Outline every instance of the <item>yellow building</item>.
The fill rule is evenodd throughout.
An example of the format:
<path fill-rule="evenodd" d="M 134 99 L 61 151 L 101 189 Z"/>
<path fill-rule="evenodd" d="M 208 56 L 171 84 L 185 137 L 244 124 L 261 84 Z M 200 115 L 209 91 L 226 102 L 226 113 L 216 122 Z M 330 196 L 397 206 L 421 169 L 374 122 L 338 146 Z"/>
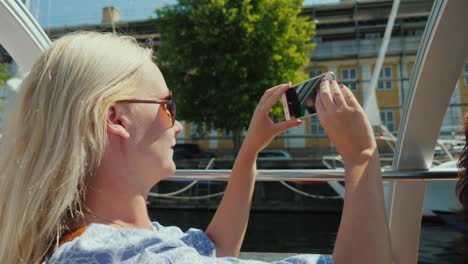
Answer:
<path fill-rule="evenodd" d="M 316 35 L 310 40 L 318 44 L 310 55 L 310 64 L 303 69 L 311 77 L 330 70 L 335 73 L 338 80 L 351 88 L 359 101 L 363 103 L 364 91 L 368 89 L 393 1 L 337 1 L 331 4 L 321 4 L 304 7 L 300 15 L 309 17 L 317 22 Z M 398 132 L 403 103 L 407 97 L 412 69 L 429 14 L 434 0 L 406 0 L 401 2 L 377 85 L 375 88 L 381 122 L 391 132 L 396 136 Z M 321 155 L 334 152 L 316 116 L 306 120 L 303 125 L 296 127 L 277 137 L 268 148 L 280 148 L 295 152 L 302 156 Z M 178 143 L 197 143 L 204 149 L 224 153 L 231 153 L 233 146 L 230 132 L 218 130 L 206 131 L 201 124 L 183 123 L 185 131 L 178 136 Z M 448 134 L 458 131 L 463 112 L 468 111 L 468 63 L 461 71 L 459 80 L 442 128 L 442 133 Z M 118 22 L 118 28 L 136 38 L 141 44 L 151 47 L 156 51 L 161 43 L 160 36 L 155 30 L 151 21 Z M 47 30 L 52 39 L 71 31 L 82 30 L 110 31 L 109 25 L 101 24 Z M 379 145 L 386 151 L 387 142 L 379 141 Z M 376 135 L 380 133 L 381 127 L 375 127 Z"/>
<path fill-rule="evenodd" d="M 365 89 L 368 89 L 381 44 L 392 3 L 391 1 L 368 1 L 364 2 L 343 2 L 335 4 L 311 6 L 305 7 L 301 14 L 317 21 L 317 35 L 311 40 L 318 44 L 310 55 L 311 63 L 303 70 L 312 77 L 328 71 L 334 72 L 338 81 L 343 83 L 351 89 L 362 105 Z M 375 91 L 381 122 L 395 137 L 398 132 L 402 108 L 404 101 L 407 97 L 412 70 L 422 36 L 433 1 L 410 0 L 402 2 L 399 11 Z M 330 152 L 332 148 L 316 116 L 306 120 L 303 125 L 292 129 L 276 139 L 268 148 L 284 148 L 301 153 L 300 149 L 309 149 L 322 150 L 315 153 L 325 153 Z M 443 125 L 443 132 L 447 133 L 455 131 L 459 126 L 462 115 L 468 105 L 468 64 L 465 64 L 458 83 L 448 112 Z M 190 124 L 185 124 L 185 135 L 179 140 L 186 142 L 195 142 L 208 149 L 232 149 L 232 142 L 229 134 L 222 131 L 213 131 L 206 133 L 203 139 L 193 140 L 193 130 Z M 378 144 L 385 151 L 388 143 L 378 139 Z M 383 131 L 379 126 L 374 128 L 377 135 Z"/>

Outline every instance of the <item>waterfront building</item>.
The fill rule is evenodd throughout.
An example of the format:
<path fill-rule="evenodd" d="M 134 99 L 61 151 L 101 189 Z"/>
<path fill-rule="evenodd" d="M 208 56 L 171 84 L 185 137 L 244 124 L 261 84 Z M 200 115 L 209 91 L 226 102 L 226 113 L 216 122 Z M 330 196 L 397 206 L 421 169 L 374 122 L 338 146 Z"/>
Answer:
<path fill-rule="evenodd" d="M 316 21 L 316 34 L 310 41 L 318 44 L 310 55 L 310 64 L 303 70 L 311 77 L 330 71 L 336 74 L 337 79 L 351 88 L 360 102 L 363 103 L 363 90 L 368 89 L 392 6 L 392 1 L 373 0 L 375 1 L 338 1 L 332 4 L 322 4 L 318 0 L 316 5 L 304 6 L 300 16 L 306 16 Z M 432 8 L 434 0 L 405 0 L 401 2 L 377 85 L 376 94 L 381 122 L 393 135 L 397 137 L 403 103 L 408 94 L 409 83 L 416 57 L 429 14 Z M 285 149 L 301 157 L 313 157 L 335 153 L 316 116 L 305 120 L 303 125 L 292 129 L 275 139 L 268 147 Z M 465 63 L 441 129 L 441 138 L 452 138 L 461 131 L 462 114 L 466 109 L 468 101 L 468 63 Z M 222 153 L 223 149 L 229 150 L 232 148 L 231 133 L 223 131 L 208 131 L 201 138 L 199 133 L 201 124 L 185 124 L 185 135 L 181 141 L 197 143 L 207 149 L 215 149 Z M 392 142 L 377 140 L 382 152 L 391 153 Z M 374 127 L 377 135 L 385 132 L 381 127 Z"/>
<path fill-rule="evenodd" d="M 362 104 L 364 91 L 369 88 L 371 78 L 382 42 L 385 29 L 392 5 L 392 1 L 342 1 L 338 4 L 304 7 L 302 14 L 317 20 L 317 35 L 311 40 L 318 44 L 311 56 L 311 63 L 305 70 L 311 77 L 327 71 L 332 71 L 336 73 L 337 78 L 351 89 Z M 430 0 L 409 0 L 401 2 L 377 85 L 376 90 L 376 97 L 379 107 L 381 123 L 395 136 L 397 135 L 403 103 L 408 94 L 409 83 L 416 57 L 429 14 L 434 2 Z M 461 74 L 442 128 L 442 134 L 450 136 L 452 132 L 457 132 L 461 130 L 462 113 L 466 107 L 466 99 L 468 66 L 465 62 L 464 70 Z M 328 147 L 329 143 L 317 118 L 317 116 L 307 120 L 302 132 L 306 137 L 293 140 L 285 139 L 284 147 L 297 147 L 301 145 L 316 148 Z M 384 146 L 389 142 L 379 141 L 379 145 L 385 151 L 392 151 Z M 375 127 L 376 133 L 386 132 L 379 127 Z"/>
<path fill-rule="evenodd" d="M 338 80 L 350 87 L 362 104 L 364 90 L 368 88 L 392 5 L 392 0 L 355 1 L 343 0 L 330 3 L 315 0 L 316 4 L 304 7 L 300 15 L 309 17 L 316 21 L 316 34 L 310 41 L 318 44 L 310 55 L 310 64 L 303 69 L 311 77 L 327 71 L 334 72 Z M 402 0 L 376 88 L 376 95 L 382 124 L 395 136 L 398 132 L 403 102 L 407 97 L 410 78 L 426 23 L 434 1 L 430 0 Z M 304 124 L 288 131 L 274 140 L 269 147 L 285 149 L 297 156 L 306 157 L 320 156 L 334 152 L 316 116 L 305 120 Z M 142 21 L 122 22 L 45 29 L 52 40 L 66 33 L 79 30 L 110 31 L 114 30 L 133 36 L 143 45 L 150 47 L 156 52 L 161 43 L 160 36 L 153 22 L 146 20 Z M 203 148 L 214 152 L 222 156 L 231 154 L 233 145 L 230 132 L 218 130 L 205 131 L 202 124 L 183 122 L 184 132 L 178 139 L 180 143 L 197 143 Z M 468 103 L 468 63 L 465 63 L 442 127 L 441 136 L 449 138 L 461 130 L 460 121 Z M 10 74 L 16 70 L 11 60 L 4 50 L 0 49 L 0 63 L 10 64 Z M 391 152 L 387 142 L 379 139 L 379 145 L 383 152 Z M 380 127 L 375 127 L 376 134 L 384 132 Z"/>
<path fill-rule="evenodd" d="M 376 1 L 338 1 L 332 4 L 322 4 L 318 0 L 316 5 L 304 6 L 300 16 L 306 16 L 316 21 L 316 35 L 310 41 L 318 44 L 310 55 L 310 64 L 303 70 L 311 77 L 330 71 L 334 72 L 338 80 L 344 83 L 353 91 L 360 102 L 363 103 L 363 93 L 369 86 L 392 6 L 392 1 L 374 0 Z M 416 57 L 429 14 L 432 8 L 434 0 L 405 0 L 401 2 L 377 85 L 376 94 L 381 122 L 393 135 L 397 137 L 403 103 L 408 94 L 409 83 Z M 333 149 L 317 117 L 313 117 L 305 120 L 303 125 L 289 130 L 282 136 L 277 137 L 269 147 L 287 149 L 298 156 L 320 156 L 326 154 L 333 153 Z M 462 114 L 466 109 L 468 101 L 468 63 L 465 63 L 464 68 L 461 73 L 441 130 L 441 137 L 451 138 L 457 133 L 461 131 Z M 219 131 L 211 131 L 205 135 L 205 139 L 199 139 L 195 141 L 206 148 L 231 149 L 232 145 L 230 134 Z M 192 141 L 200 124 L 186 124 L 185 141 Z M 383 152 L 392 152 L 388 141 L 377 140 Z M 375 127 L 375 132 L 379 134 L 386 132 L 379 127 Z M 216 136 L 229 136 L 223 139 L 216 138 Z"/>

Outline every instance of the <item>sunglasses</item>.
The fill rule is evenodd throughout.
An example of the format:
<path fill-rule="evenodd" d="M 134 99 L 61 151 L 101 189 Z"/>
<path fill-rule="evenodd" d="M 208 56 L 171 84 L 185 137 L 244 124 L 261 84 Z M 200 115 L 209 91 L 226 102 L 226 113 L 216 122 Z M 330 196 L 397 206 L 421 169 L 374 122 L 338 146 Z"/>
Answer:
<path fill-rule="evenodd" d="M 134 99 L 130 99 L 118 101 L 120 103 L 134 103 L 155 104 L 162 104 L 170 118 L 171 118 L 172 124 L 171 128 L 172 127 L 174 126 L 176 119 L 176 107 L 174 98 L 171 93 L 171 95 L 165 100 L 150 100 Z"/>

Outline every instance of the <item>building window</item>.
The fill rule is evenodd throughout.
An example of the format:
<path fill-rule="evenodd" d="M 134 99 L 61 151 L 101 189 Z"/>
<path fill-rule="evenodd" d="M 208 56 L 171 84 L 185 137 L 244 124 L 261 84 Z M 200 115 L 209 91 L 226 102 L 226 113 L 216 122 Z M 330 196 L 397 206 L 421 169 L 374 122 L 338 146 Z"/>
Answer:
<path fill-rule="evenodd" d="M 464 78 L 465 86 L 468 86 L 468 63 L 465 63 L 464 66 Z"/>
<path fill-rule="evenodd" d="M 323 73 L 322 70 L 318 69 L 314 69 L 313 71 L 312 69 L 309 73 L 309 78 L 312 78 L 319 75 Z"/>
<path fill-rule="evenodd" d="M 379 90 L 387 90 L 392 89 L 392 68 L 390 67 L 383 67 L 380 72 L 379 76 L 378 87 Z"/>
<path fill-rule="evenodd" d="M 354 91 L 357 90 L 357 78 L 356 69 L 354 68 L 345 68 L 341 70 L 342 79 L 342 83 L 347 86 L 350 90 Z"/>
<path fill-rule="evenodd" d="M 311 39 L 311 43 L 318 43 L 316 44 L 322 43 L 322 37 L 316 37 L 318 36 L 314 37 Z"/>
<path fill-rule="evenodd" d="M 380 39 L 381 37 L 381 33 L 375 32 L 371 32 L 373 33 L 366 33 L 365 36 L 366 39 Z"/>
<path fill-rule="evenodd" d="M 413 62 L 409 62 L 408 67 L 408 77 L 411 78 L 411 76 L 414 71 L 415 63 Z"/>
<path fill-rule="evenodd" d="M 233 131 L 230 129 L 225 129 L 224 132 L 223 136 L 228 137 L 232 137 L 233 135 Z"/>
<path fill-rule="evenodd" d="M 387 128 L 390 132 L 394 132 L 395 130 L 394 112 L 392 111 L 380 111 L 380 116 L 382 124 L 383 125 L 387 127 Z"/>
<path fill-rule="evenodd" d="M 203 138 L 204 136 L 204 128 L 203 123 L 193 122 L 192 121 L 190 128 L 190 137 L 193 138 Z"/>
<path fill-rule="evenodd" d="M 319 121 L 319 120 L 317 116 L 313 116 L 310 118 L 311 128 L 311 135 L 314 136 L 325 136 L 325 132 Z"/>
<path fill-rule="evenodd" d="M 421 37 L 423 35 L 424 31 L 424 29 L 406 29 L 408 30 L 404 30 L 404 35 L 407 36 Z"/>

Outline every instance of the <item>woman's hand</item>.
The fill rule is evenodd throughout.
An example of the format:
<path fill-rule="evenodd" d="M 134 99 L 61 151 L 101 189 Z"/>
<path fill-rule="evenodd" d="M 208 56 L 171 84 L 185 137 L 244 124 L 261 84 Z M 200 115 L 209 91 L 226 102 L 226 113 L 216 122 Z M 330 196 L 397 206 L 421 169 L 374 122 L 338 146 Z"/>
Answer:
<path fill-rule="evenodd" d="M 380 162 L 376 145 L 371 126 L 363 110 L 350 90 L 343 85 L 338 86 L 337 82 L 324 79 L 321 83 L 321 87 L 316 99 L 316 107 L 320 121 L 330 139 L 345 162 L 345 194 L 341 219 L 333 254 L 333 263 L 392 263 L 393 256 L 385 207 L 382 184 Z"/>
<path fill-rule="evenodd" d="M 290 128 L 300 124 L 301 121 L 292 120 L 278 123 L 274 123 L 269 117 L 269 111 L 276 103 L 285 91 L 290 88 L 290 84 L 283 84 L 274 87 L 266 91 L 262 97 L 254 113 L 245 139 L 238 155 L 235 160 L 231 175 L 222 200 L 214 216 L 207 229 L 206 233 L 216 246 L 216 253 L 217 257 L 233 256 L 238 256 L 246 230 L 251 206 L 256 177 L 256 158 L 259 151 L 269 144 L 276 135 Z"/>
<path fill-rule="evenodd" d="M 376 145 L 371 126 L 363 110 L 351 91 L 344 85 L 338 85 L 336 81 L 324 79 L 321 80 L 320 91 L 317 96 L 316 101 L 316 107 L 320 121 L 328 136 L 333 143 L 337 151 L 341 156 L 345 163 L 359 163 L 368 159 L 377 153 Z"/>
<path fill-rule="evenodd" d="M 302 121 L 296 120 L 292 120 L 275 123 L 269 118 L 269 111 L 277 102 L 287 89 L 291 87 L 290 83 L 286 84 L 281 84 L 267 90 L 262 97 L 253 115 L 246 137 L 244 141 L 243 148 L 248 148 L 249 152 L 256 154 L 269 144 L 274 137 L 288 129 L 302 124 Z"/>

